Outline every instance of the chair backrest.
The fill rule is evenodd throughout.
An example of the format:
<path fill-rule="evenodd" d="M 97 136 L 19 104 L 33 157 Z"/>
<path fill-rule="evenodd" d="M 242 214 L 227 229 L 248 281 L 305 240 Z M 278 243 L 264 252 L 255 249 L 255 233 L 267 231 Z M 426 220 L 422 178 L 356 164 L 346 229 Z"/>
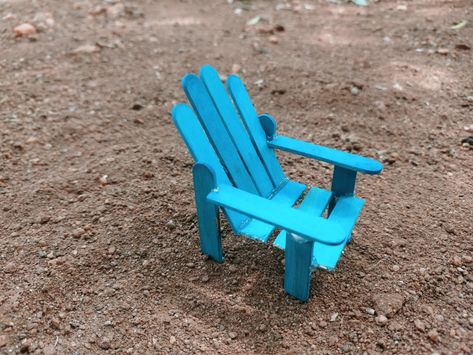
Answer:
<path fill-rule="evenodd" d="M 217 73 L 211 66 L 207 65 L 200 69 L 200 78 L 193 74 L 189 74 L 184 77 L 182 83 L 185 92 L 195 112 L 181 103 L 175 107 L 172 114 L 175 123 L 180 133 L 187 145 L 195 161 L 205 162 L 213 168 L 216 174 L 218 183 L 229 183 L 248 192 L 267 197 L 285 180 L 285 176 L 272 149 L 267 144 L 265 134 L 245 87 L 239 78 L 233 75 L 226 80 L 231 99 Z M 240 214 L 233 212 L 233 217 L 227 214 L 233 227 L 239 225 L 243 220 Z"/>

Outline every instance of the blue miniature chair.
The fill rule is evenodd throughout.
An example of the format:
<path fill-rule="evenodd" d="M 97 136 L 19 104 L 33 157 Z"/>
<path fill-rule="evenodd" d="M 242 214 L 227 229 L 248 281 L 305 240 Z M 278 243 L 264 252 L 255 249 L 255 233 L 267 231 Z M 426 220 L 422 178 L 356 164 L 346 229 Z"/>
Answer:
<path fill-rule="evenodd" d="M 356 176 L 358 172 L 372 175 L 381 173 L 382 165 L 377 161 L 348 153 L 277 135 L 275 120 L 268 114 L 257 115 L 242 81 L 233 74 L 226 79 L 227 91 L 215 69 L 208 65 L 200 69 L 200 78 L 193 74 L 186 75 L 182 81 L 183 88 L 193 109 L 184 104 L 178 104 L 173 108 L 172 117 L 195 162 L 193 169 L 193 178 L 201 247 L 202 252 L 218 262 L 223 261 L 219 219 L 219 208 L 223 211 L 234 233 L 266 243 L 276 227 L 281 229 L 274 242 L 275 246 L 285 250 L 285 292 L 304 302 L 309 298 L 311 271 L 317 267 L 333 271 L 350 237 L 351 233 L 365 201 L 354 196 Z M 313 187 L 308 190 L 298 207 L 293 207 L 308 187 L 286 177 L 275 154 L 276 149 L 300 155 L 334 165 L 331 191 Z"/>

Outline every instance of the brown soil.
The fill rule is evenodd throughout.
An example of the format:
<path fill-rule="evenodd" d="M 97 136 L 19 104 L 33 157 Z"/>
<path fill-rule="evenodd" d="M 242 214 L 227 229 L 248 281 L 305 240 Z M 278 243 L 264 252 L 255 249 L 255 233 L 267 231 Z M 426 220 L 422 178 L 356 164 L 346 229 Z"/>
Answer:
<path fill-rule="evenodd" d="M 365 9 L 346 2 L 304 1 L 276 11 L 277 1 L 118 1 L 0 0 L 0 204 L 0 353 L 90 354 L 101 353 L 341 353 L 471 353 L 473 349 L 473 261 L 473 149 L 461 140 L 471 135 L 463 127 L 473 123 L 473 14 L 471 0 L 372 1 Z M 192 161 L 168 114 L 174 104 L 185 99 L 178 80 L 208 62 L 224 73 L 239 70 L 260 112 L 269 112 L 278 119 L 280 133 L 373 157 L 385 162 L 385 169 L 379 177 L 360 177 L 357 193 L 368 201 L 350 244 L 334 273 L 315 271 L 311 299 L 306 305 L 288 297 L 283 290 L 283 252 L 224 231 L 225 264 L 216 264 L 200 255 L 191 179 Z M 330 167 L 286 154 L 280 156 L 287 174 L 298 181 L 328 187 Z M 15 37 L 14 28 L 23 23 L 31 23 L 38 31 L 26 37 Z M 258 15 L 265 17 L 257 25 L 247 26 L 247 21 Z M 283 25 L 284 31 L 268 33 L 274 25 Z M 451 27 L 465 19 L 470 22 L 456 29 Z"/>

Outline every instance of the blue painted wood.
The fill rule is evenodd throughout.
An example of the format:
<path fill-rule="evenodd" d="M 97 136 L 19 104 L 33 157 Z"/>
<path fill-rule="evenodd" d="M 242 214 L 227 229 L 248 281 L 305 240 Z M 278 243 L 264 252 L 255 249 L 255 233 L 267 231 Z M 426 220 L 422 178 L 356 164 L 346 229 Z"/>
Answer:
<path fill-rule="evenodd" d="M 231 184 L 231 183 L 219 159 L 209 141 L 197 117 L 190 107 L 184 104 L 178 104 L 173 108 L 172 115 L 175 125 L 188 148 L 195 162 L 200 162 L 209 165 L 213 170 L 216 176 L 217 184 Z M 237 212 L 224 209 L 226 215 L 234 232 L 238 234 L 239 227 L 248 217 Z"/>
<path fill-rule="evenodd" d="M 324 190 L 319 188 L 313 187 L 309 191 L 300 204 L 297 209 L 301 211 L 306 212 L 312 216 L 318 217 L 322 216 L 323 213 L 331 200 L 332 196 L 332 192 Z M 274 242 L 274 245 L 279 248 L 285 250 L 287 232 L 285 230 L 281 230 Z"/>
<path fill-rule="evenodd" d="M 272 201 L 281 205 L 290 207 L 293 206 L 305 190 L 306 186 L 300 183 L 288 180 L 285 180 L 280 188 L 270 197 Z M 256 219 L 249 219 L 240 230 L 240 233 L 251 238 L 262 242 L 266 242 L 275 228 L 275 226 Z"/>
<path fill-rule="evenodd" d="M 269 142 L 269 146 L 281 150 L 297 154 L 318 160 L 351 170 L 367 174 L 379 174 L 382 169 L 382 164 L 373 159 L 367 158 L 349 153 L 310 143 L 282 136 L 276 136 L 273 140 Z"/>
<path fill-rule="evenodd" d="M 208 200 L 220 206 L 235 210 L 248 216 L 279 227 L 302 237 L 330 245 L 337 245 L 344 242 L 345 238 L 341 229 L 334 223 L 324 218 L 314 216 L 291 207 L 285 206 L 265 198 L 237 189 L 232 186 L 221 184 L 207 196 Z"/>
<path fill-rule="evenodd" d="M 236 75 L 232 75 L 227 78 L 227 87 L 232 97 L 233 101 L 239 112 L 242 119 L 245 124 L 253 142 L 256 147 L 258 152 L 262 159 L 275 186 L 278 186 L 285 178 L 285 176 L 273 150 L 268 146 L 265 132 L 257 116 L 256 111 L 246 90 L 241 80 Z"/>
<path fill-rule="evenodd" d="M 252 143 L 250 137 L 237 113 L 225 88 L 216 70 L 209 65 L 200 68 L 200 77 L 207 89 L 231 138 L 248 170 L 261 196 L 267 197 L 271 194 L 275 187 Z"/>
<path fill-rule="evenodd" d="M 284 288 L 287 293 L 304 302 L 309 298 L 310 292 L 311 270 L 311 265 L 313 246 L 314 242 L 288 232 L 287 236 L 285 254 L 285 269 Z"/>
<path fill-rule="evenodd" d="M 189 100 L 197 114 L 202 125 L 207 133 L 209 139 L 227 170 L 234 184 L 238 187 L 244 190 L 255 194 L 259 193 L 238 152 L 210 96 L 201 80 L 196 76 L 192 74 L 188 74 L 183 78 L 182 83 L 185 92 Z"/>
<path fill-rule="evenodd" d="M 342 196 L 353 196 L 354 194 L 356 182 L 357 173 L 356 171 L 347 169 L 339 166 L 334 167 L 331 189 L 334 195 L 329 207 L 329 214 L 330 214 L 337 201 L 338 198 Z"/>
<path fill-rule="evenodd" d="M 342 228 L 345 239 L 344 243 L 334 246 L 329 246 L 322 243 L 314 242 L 313 249 L 312 267 L 318 267 L 329 270 L 334 269 L 349 239 L 352 230 L 364 204 L 364 200 L 354 197 L 340 197 L 334 209 L 328 219 Z M 318 216 L 322 215 L 331 200 L 332 193 L 328 191 L 316 188 L 312 188 L 297 209 L 307 212 L 311 215 Z M 284 250 L 286 247 L 286 231 L 282 230 L 278 235 L 274 243 L 275 246 Z"/>
<path fill-rule="evenodd" d="M 266 136 L 267 140 L 271 141 L 272 140 L 273 140 L 277 130 L 277 124 L 275 120 L 271 115 L 267 114 L 262 114 L 258 116 Z"/>
<path fill-rule="evenodd" d="M 345 240 L 342 244 L 336 245 L 327 245 L 322 243 L 314 242 L 314 247 L 312 259 L 312 267 L 319 267 L 328 270 L 333 270 L 337 264 L 345 246 L 348 241 L 356 221 L 363 207 L 364 200 L 354 197 L 341 197 L 338 201 L 332 213 L 329 217 L 330 221 L 337 223 L 344 231 Z M 328 205 L 332 194 L 328 191 L 319 189 L 312 189 L 300 205 L 299 209 L 316 216 L 320 216 Z M 283 250 L 286 248 L 286 231 L 281 231 L 274 242 L 274 245 Z M 315 193 L 311 194 L 312 190 Z"/>
<path fill-rule="evenodd" d="M 356 221 L 360 214 L 364 204 L 364 200 L 356 197 L 340 197 L 338 200 L 334 208 L 329 217 L 329 220 L 335 223 L 343 229 L 346 240 L 345 243 L 335 246 L 328 246 L 321 243 L 314 243 L 314 250 L 312 264 L 315 267 L 320 267 L 329 270 L 334 270 L 339 259 L 344 249 L 346 243 L 348 243 L 353 229 L 355 225 Z"/>
<path fill-rule="evenodd" d="M 196 202 L 202 252 L 219 261 L 223 260 L 218 213 L 219 206 L 225 212 L 235 233 L 244 235 L 266 242 L 275 228 L 282 228 L 273 245 L 286 250 L 285 288 L 288 293 L 303 301 L 308 299 L 310 291 L 310 272 L 312 267 L 320 267 L 331 270 L 336 266 L 363 206 L 364 201 L 353 196 L 357 173 L 378 174 L 383 166 L 375 160 L 276 135 L 276 121 L 268 114 L 258 116 L 243 84 L 237 76 L 230 76 L 227 80 L 227 86 L 240 117 L 236 112 L 215 70 L 206 65 L 200 72 L 202 80 L 191 74 L 183 78 L 183 87 L 198 116 L 187 106 L 180 104 L 175 107 L 172 114 L 175 123 L 196 162 L 193 170 Z M 292 207 L 305 189 L 304 185 L 290 181 L 286 178 L 275 156 L 274 149 L 291 152 L 335 165 L 331 191 L 312 188 L 297 209 Z M 327 218 L 320 217 L 327 208 L 329 212 Z"/>
<path fill-rule="evenodd" d="M 219 216 L 218 207 L 208 201 L 206 197 L 216 186 L 216 178 L 215 174 L 210 166 L 202 163 L 196 163 L 193 168 L 193 174 L 196 208 L 197 208 L 198 224 L 201 248 L 202 253 L 209 256 L 214 260 L 218 262 L 223 262 L 223 254 L 221 242 Z"/>
<path fill-rule="evenodd" d="M 345 196 L 353 196 L 355 190 L 356 178 L 357 172 L 340 166 L 335 166 L 333 176 L 331 189 L 336 197 Z"/>

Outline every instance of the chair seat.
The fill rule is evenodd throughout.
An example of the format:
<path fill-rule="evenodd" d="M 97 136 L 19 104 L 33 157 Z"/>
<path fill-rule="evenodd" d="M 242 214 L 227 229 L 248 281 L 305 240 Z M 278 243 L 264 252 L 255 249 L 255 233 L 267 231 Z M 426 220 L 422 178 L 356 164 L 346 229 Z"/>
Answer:
<path fill-rule="evenodd" d="M 312 261 L 312 267 L 317 267 L 329 270 L 334 269 L 346 245 L 350 238 L 351 232 L 360 213 L 364 204 L 364 200 L 356 197 L 343 197 L 338 199 L 333 210 L 328 218 L 341 226 L 345 234 L 345 242 L 339 245 L 331 246 L 316 242 L 314 242 L 314 247 Z M 316 187 L 312 187 L 297 208 L 302 211 L 310 213 L 315 217 L 321 217 L 326 210 L 332 197 L 332 192 L 322 189 Z M 289 180 L 272 196 L 271 200 L 276 201 L 286 206 L 293 206 L 306 189 L 306 185 Z M 240 230 L 238 234 L 266 243 L 275 229 L 273 225 L 254 219 L 249 219 Z M 275 240 L 274 245 L 279 248 L 284 250 L 286 243 L 286 230 L 281 230 Z"/>
<path fill-rule="evenodd" d="M 306 185 L 289 180 L 287 180 L 278 191 L 277 190 L 271 198 L 271 200 L 276 201 L 286 206 L 293 206 L 306 189 Z M 250 238 L 263 242 L 267 241 L 275 228 L 274 226 L 255 219 L 248 219 L 248 220 L 239 231 L 238 234 L 242 234 Z"/>
<path fill-rule="evenodd" d="M 351 232 L 360 213 L 364 204 L 364 200 L 356 197 L 340 197 L 337 201 L 328 219 L 335 222 L 342 227 L 345 234 L 345 242 L 339 245 L 333 246 L 315 242 L 313 246 L 312 263 L 313 268 L 319 267 L 330 271 L 334 269 L 344 249 L 346 244 L 350 239 Z M 298 208 L 318 216 L 322 215 L 330 200 L 331 193 L 325 190 L 313 188 Z M 275 246 L 284 250 L 286 243 L 286 231 L 282 230 L 278 235 L 274 243 Z"/>

